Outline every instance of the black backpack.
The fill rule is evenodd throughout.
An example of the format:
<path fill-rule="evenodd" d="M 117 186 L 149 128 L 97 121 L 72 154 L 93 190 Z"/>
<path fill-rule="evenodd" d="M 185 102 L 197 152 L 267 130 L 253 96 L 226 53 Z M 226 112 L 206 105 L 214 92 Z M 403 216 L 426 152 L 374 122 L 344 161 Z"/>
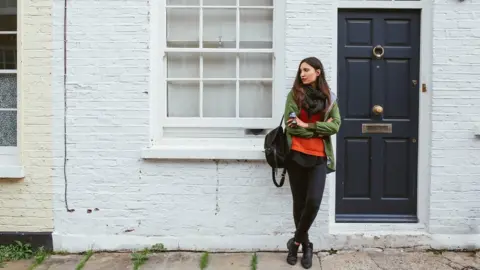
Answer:
<path fill-rule="evenodd" d="M 282 115 L 282 119 L 279 126 L 268 133 L 265 138 L 264 145 L 264 151 L 267 163 L 272 167 L 272 180 L 276 187 L 282 187 L 284 183 L 286 174 L 285 161 L 289 150 L 288 147 L 286 135 L 283 129 L 282 125 L 284 117 Z M 276 180 L 277 168 L 283 168 L 280 183 L 278 184 Z"/>

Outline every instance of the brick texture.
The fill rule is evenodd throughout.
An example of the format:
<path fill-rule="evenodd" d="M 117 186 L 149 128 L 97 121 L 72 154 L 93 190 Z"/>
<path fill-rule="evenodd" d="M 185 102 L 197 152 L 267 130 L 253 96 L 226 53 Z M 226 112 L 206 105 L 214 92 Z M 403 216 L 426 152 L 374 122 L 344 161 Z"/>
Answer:
<path fill-rule="evenodd" d="M 275 189 L 271 182 L 271 172 L 265 164 L 253 162 L 173 161 L 146 162 L 140 158 L 140 150 L 147 145 L 149 130 L 149 96 L 145 92 L 149 90 L 149 1 L 116 1 L 70 1 L 68 9 L 68 82 L 67 86 L 68 108 L 68 205 L 76 211 L 71 213 L 65 212 L 63 193 L 63 176 L 58 172 L 55 188 L 55 230 L 59 235 L 88 233 L 111 235 L 160 236 L 178 237 L 201 234 L 209 237 L 223 236 L 246 236 L 291 234 L 293 230 L 290 193 L 288 183 L 281 189 Z M 328 51 L 331 47 L 331 37 L 323 35 L 317 25 L 328 22 L 327 11 L 322 11 L 323 2 L 309 1 L 318 5 L 320 11 L 312 13 L 308 6 L 300 8 L 289 1 L 287 15 L 290 19 L 287 28 L 287 67 L 289 75 L 288 86 L 292 83 L 291 79 L 300 59 L 318 51 Z M 298 33 L 305 23 L 318 17 L 322 19 L 317 23 L 311 22 L 313 29 L 312 43 L 319 44 L 296 53 L 303 42 L 302 37 L 305 33 Z M 328 204 L 324 203 L 313 231 L 326 230 Z M 54 75 L 54 91 L 58 94 L 62 92 L 60 63 L 56 63 Z M 59 45 L 55 55 L 61 57 L 59 40 L 63 37 L 59 24 L 55 27 L 54 44 Z M 62 9 L 58 6 L 53 14 L 56 23 L 62 19 Z M 309 16 L 295 18 L 301 11 Z M 100 209 L 89 214 L 87 209 Z M 55 126 L 61 127 L 61 121 L 57 120 Z M 62 149 L 60 144 L 56 149 Z"/>
<path fill-rule="evenodd" d="M 434 5 L 433 30 L 433 80 L 432 91 L 433 95 L 432 106 L 431 183 L 430 228 L 431 233 L 456 234 L 480 234 L 480 199 L 478 195 L 480 191 L 480 140 L 474 136 L 473 127 L 480 122 L 480 23 L 480 4 L 476 1 L 466 1 L 462 3 L 456 1 L 436 0 Z"/>
<path fill-rule="evenodd" d="M 23 163 L 25 167 L 26 177 L 21 181 L 0 180 L 0 231 L 15 231 L 38 232 L 53 230 L 52 180 L 52 166 L 53 159 L 51 149 L 53 145 L 52 130 L 52 102 L 51 70 L 52 48 L 51 44 L 52 30 L 52 0 L 40 0 L 36 1 L 18 1 L 18 5 L 22 5 L 21 33 L 19 37 L 22 41 L 22 46 L 19 51 L 22 56 L 22 63 L 18 70 L 22 77 L 21 85 L 18 92 L 22 95 L 21 109 L 23 114 L 23 124 L 18 131 L 24 136 L 21 145 L 23 151 Z"/>
<path fill-rule="evenodd" d="M 288 181 L 281 190 L 272 186 L 270 171 L 265 164 L 256 162 L 172 161 L 143 161 L 140 156 L 140 150 L 147 145 L 149 130 L 149 80 L 150 50 L 149 1 L 104 1 L 69 1 L 67 110 L 68 148 L 68 204 L 76 210 L 70 214 L 64 209 L 62 159 L 54 159 L 54 189 L 55 233 L 60 237 L 76 236 L 85 248 L 95 247 L 120 248 L 149 243 L 148 237 L 172 239 L 169 248 L 186 247 L 182 239 L 199 239 L 193 247 L 221 246 L 225 239 L 272 239 L 277 237 L 290 238 L 294 228 L 291 215 L 291 198 Z M 480 28 L 473 23 L 480 6 L 471 2 L 435 1 L 434 12 L 433 122 L 431 203 L 431 231 L 439 233 L 475 233 L 471 225 L 478 221 L 479 210 L 474 208 L 476 186 L 480 173 L 478 144 L 470 130 L 473 124 L 479 121 L 479 107 L 480 93 L 474 86 L 478 81 L 479 64 L 478 37 Z M 286 69 L 285 92 L 292 85 L 294 74 L 301 59 L 314 54 L 323 60 L 329 79 L 336 74 L 332 71 L 334 23 L 332 12 L 336 12 L 333 0 L 288 0 L 286 14 Z M 59 4 L 54 6 L 53 64 L 54 138 L 53 157 L 63 156 L 63 83 L 62 41 L 63 5 Z M 330 204 L 329 186 L 334 183 L 328 182 L 319 214 L 311 231 L 312 239 L 317 242 L 327 236 Z M 251 243 L 245 240 L 227 245 L 231 248 L 250 247 L 261 248 L 284 247 L 268 242 Z M 73 244 L 59 240 L 56 248 L 71 248 Z M 104 240 L 80 240 L 89 237 Z M 127 239 L 133 242 L 122 242 L 117 239 Z M 209 239 L 208 245 L 202 239 Z M 470 55 L 465 55 L 465 47 Z"/>

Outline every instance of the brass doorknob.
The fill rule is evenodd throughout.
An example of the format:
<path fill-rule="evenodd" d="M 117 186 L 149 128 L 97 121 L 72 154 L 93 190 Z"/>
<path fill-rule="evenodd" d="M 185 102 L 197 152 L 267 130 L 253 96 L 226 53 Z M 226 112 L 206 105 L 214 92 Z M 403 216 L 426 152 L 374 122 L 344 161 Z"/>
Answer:
<path fill-rule="evenodd" d="M 377 115 L 382 114 L 383 112 L 383 107 L 382 107 L 379 105 L 375 105 L 372 109 L 373 113 Z"/>

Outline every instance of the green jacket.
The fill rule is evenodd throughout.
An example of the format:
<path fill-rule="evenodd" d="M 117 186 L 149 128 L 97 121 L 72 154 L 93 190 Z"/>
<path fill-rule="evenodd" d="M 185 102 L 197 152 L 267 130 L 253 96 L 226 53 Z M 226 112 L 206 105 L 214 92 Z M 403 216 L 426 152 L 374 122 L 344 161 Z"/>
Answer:
<path fill-rule="evenodd" d="M 288 145 L 291 149 L 292 140 L 292 136 L 308 138 L 317 137 L 323 137 L 327 159 L 327 169 L 328 173 L 334 172 L 336 169 L 334 151 L 331 138 L 330 136 L 338 133 L 341 123 L 341 119 L 336 96 L 332 91 L 331 94 L 331 100 L 333 101 L 329 106 L 323 122 L 310 123 L 307 128 L 297 127 L 292 128 L 287 126 L 287 122 L 289 118 L 289 114 L 294 111 L 298 117 L 300 111 L 293 98 L 293 93 L 291 90 L 287 96 L 284 114 L 284 121 Z M 325 122 L 330 118 L 334 120 L 331 122 Z"/>

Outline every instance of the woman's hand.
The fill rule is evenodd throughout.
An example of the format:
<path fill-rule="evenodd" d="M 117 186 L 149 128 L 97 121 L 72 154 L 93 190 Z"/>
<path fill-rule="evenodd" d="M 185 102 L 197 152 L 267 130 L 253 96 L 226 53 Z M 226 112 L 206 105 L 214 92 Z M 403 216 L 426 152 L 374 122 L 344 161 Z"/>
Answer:
<path fill-rule="evenodd" d="M 308 127 L 308 124 L 307 124 L 301 120 L 297 117 L 295 118 L 296 124 L 296 125 L 291 123 L 294 120 L 290 119 L 287 122 L 287 123 L 289 127 L 297 127 L 295 126 L 306 128 Z"/>
<path fill-rule="evenodd" d="M 332 122 L 333 120 L 333 118 L 330 118 L 326 121 L 328 122 Z"/>

